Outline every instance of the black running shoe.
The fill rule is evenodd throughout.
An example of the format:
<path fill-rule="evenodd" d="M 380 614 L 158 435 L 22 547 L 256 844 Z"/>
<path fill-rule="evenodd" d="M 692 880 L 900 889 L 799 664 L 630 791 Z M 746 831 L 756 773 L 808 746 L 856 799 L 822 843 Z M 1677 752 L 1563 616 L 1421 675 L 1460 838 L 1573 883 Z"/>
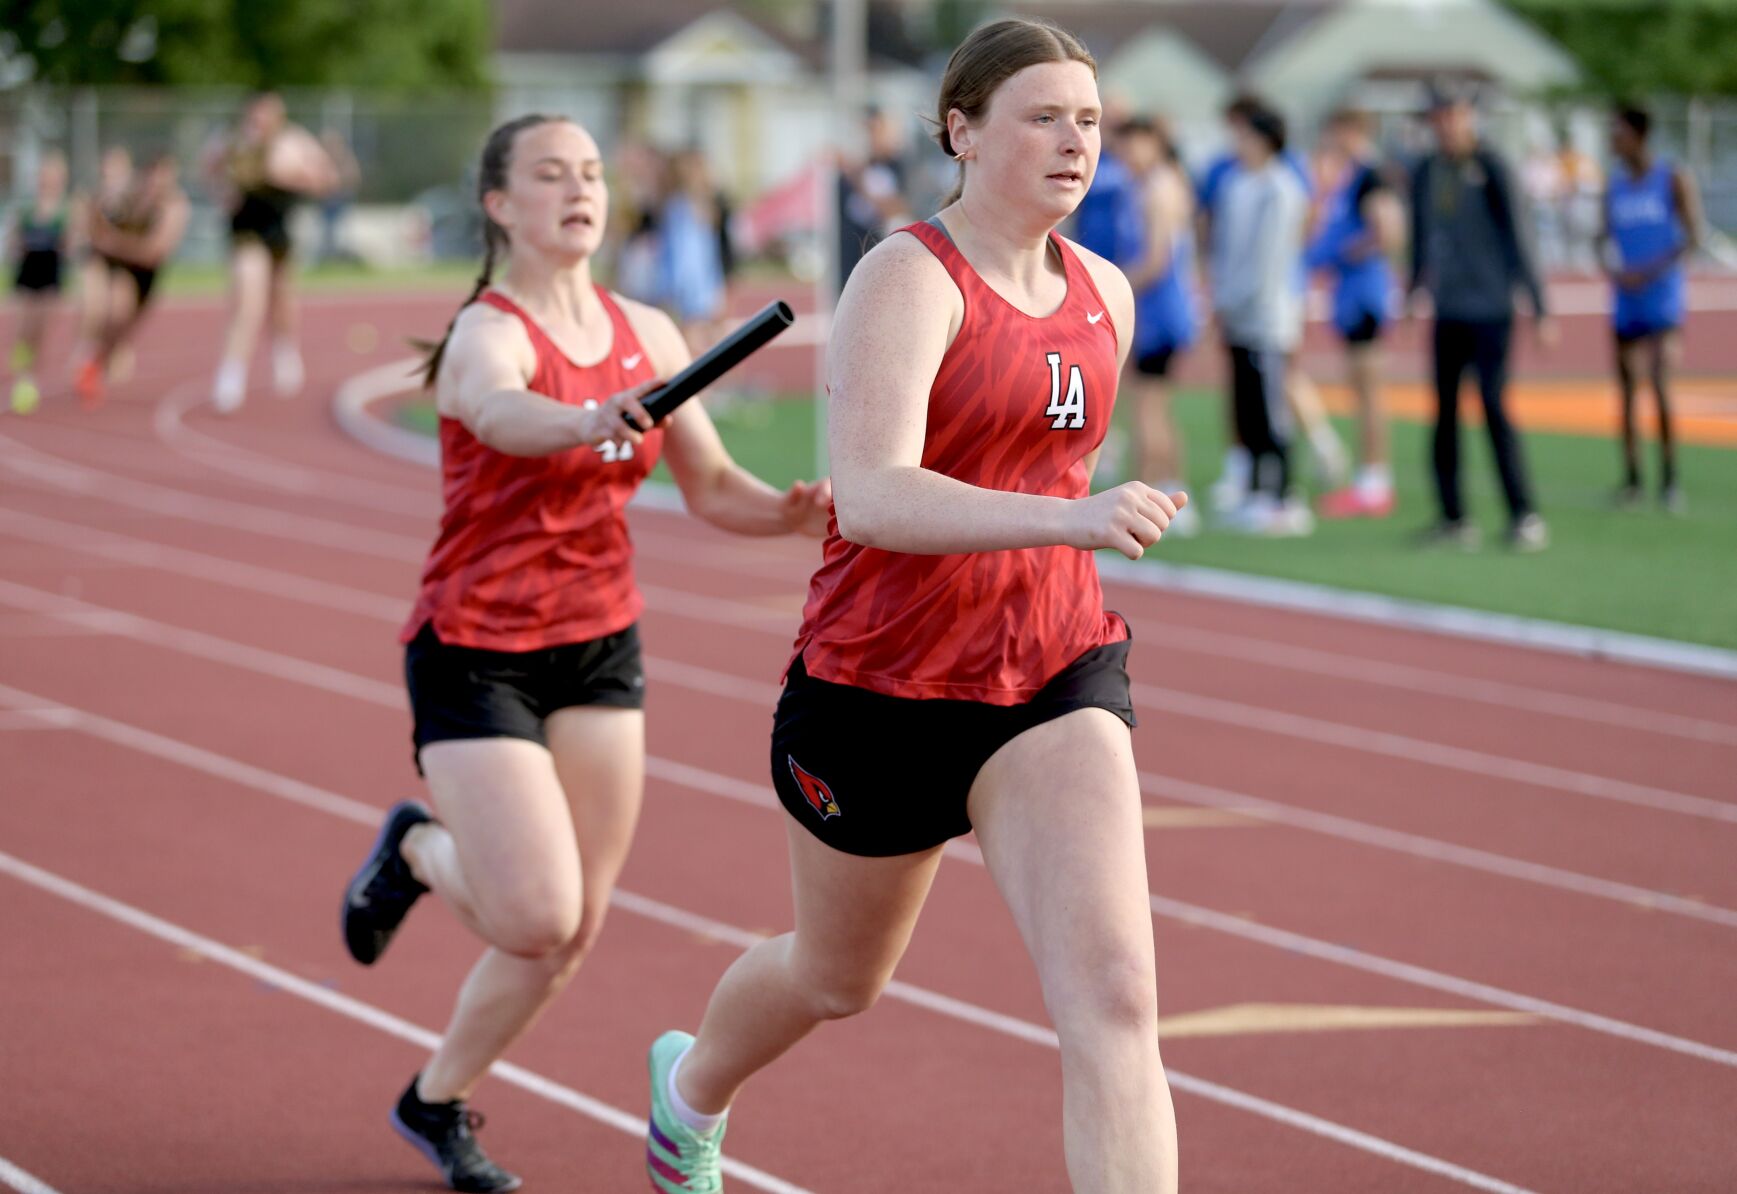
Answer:
<path fill-rule="evenodd" d="M 391 1114 L 391 1122 L 403 1137 L 420 1151 L 440 1170 L 452 1190 L 481 1194 L 517 1190 L 523 1182 L 519 1177 L 498 1167 L 483 1153 L 473 1133 L 484 1125 L 483 1117 L 461 1101 L 445 1103 L 424 1103 L 417 1094 L 417 1079 L 413 1079 Z"/>
<path fill-rule="evenodd" d="M 416 879 L 399 850 L 404 836 L 415 825 L 434 820 L 427 810 L 417 803 L 399 802 L 390 810 L 368 856 L 347 886 L 341 915 L 346 946 L 355 960 L 369 966 L 381 956 L 410 908 L 429 889 Z"/>

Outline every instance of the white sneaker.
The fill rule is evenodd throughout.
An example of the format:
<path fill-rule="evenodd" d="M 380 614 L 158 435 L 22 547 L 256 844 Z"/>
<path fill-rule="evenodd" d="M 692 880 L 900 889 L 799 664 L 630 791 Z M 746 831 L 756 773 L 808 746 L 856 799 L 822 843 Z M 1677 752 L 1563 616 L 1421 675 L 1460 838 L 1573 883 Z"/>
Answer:
<path fill-rule="evenodd" d="M 1541 516 L 1535 513 L 1528 513 L 1510 528 L 1508 536 L 1509 547 L 1518 552 L 1533 553 L 1545 550 L 1549 544 L 1548 528 Z"/>
<path fill-rule="evenodd" d="M 1263 533 L 1271 537 L 1305 537 L 1312 534 L 1315 528 L 1314 517 L 1307 504 L 1302 499 L 1293 497 L 1272 509 Z"/>
<path fill-rule="evenodd" d="M 245 398 L 247 375 L 246 361 L 226 359 L 220 363 L 212 391 L 212 404 L 219 414 L 231 414 L 240 408 Z"/>
<path fill-rule="evenodd" d="M 1256 492 L 1246 495 L 1241 504 L 1223 514 L 1221 522 L 1224 529 L 1234 533 L 1256 535 L 1264 534 L 1278 507 L 1276 500 L 1266 493 Z"/>
<path fill-rule="evenodd" d="M 274 392 L 278 398 L 292 398 L 301 391 L 305 380 L 305 371 L 302 358 L 298 348 L 293 342 L 281 341 L 274 344 L 271 353 Z"/>

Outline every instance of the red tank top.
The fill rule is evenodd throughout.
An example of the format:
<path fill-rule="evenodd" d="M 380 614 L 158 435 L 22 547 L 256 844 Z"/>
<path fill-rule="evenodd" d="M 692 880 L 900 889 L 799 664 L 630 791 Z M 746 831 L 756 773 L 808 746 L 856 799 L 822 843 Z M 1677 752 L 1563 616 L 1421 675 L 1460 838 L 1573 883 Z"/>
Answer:
<path fill-rule="evenodd" d="M 841 540 L 832 520 L 821 567 L 812 579 L 796 647 L 810 676 L 898 697 L 962 699 L 997 705 L 1023 704 L 1080 653 L 1127 636 L 1126 624 L 1105 614 L 1095 562 L 1087 551 L 1061 546 L 939 556 L 895 553 Z M 1084 458 L 1102 442 L 1109 425 L 1117 387 L 1117 332 L 1085 267 L 1060 237 L 1050 234 L 1065 271 L 1067 294 L 1058 310 L 1041 319 L 1020 312 L 990 288 L 936 225 L 921 221 L 902 230 L 916 236 L 944 265 L 964 300 L 963 322 L 941 362 L 929 395 L 922 466 L 974 486 L 1075 499 L 1090 493 Z"/>
<path fill-rule="evenodd" d="M 630 449 L 581 447 L 544 457 L 515 457 L 481 444 L 457 419 L 440 418 L 444 508 L 439 534 L 424 567 L 420 594 L 400 640 L 407 642 L 429 621 L 443 643 L 494 650 L 519 652 L 596 639 L 625 629 L 637 619 L 644 603 L 635 585 L 624 507 L 657 461 L 663 432 L 655 430 Z M 520 319 L 535 350 L 536 368 L 527 388 L 565 404 L 591 405 L 656 374 L 619 305 L 600 287 L 596 289 L 614 331 L 606 358 L 588 367 L 574 364 L 525 311 L 496 291 L 486 291 L 478 300 Z"/>

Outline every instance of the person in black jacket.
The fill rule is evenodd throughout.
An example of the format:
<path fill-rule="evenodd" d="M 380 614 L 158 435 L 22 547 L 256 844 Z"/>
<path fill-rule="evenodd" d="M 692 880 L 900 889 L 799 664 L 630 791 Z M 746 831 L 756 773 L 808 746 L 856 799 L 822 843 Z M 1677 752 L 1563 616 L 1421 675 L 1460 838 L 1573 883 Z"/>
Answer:
<path fill-rule="evenodd" d="M 1459 483 L 1458 400 L 1461 379 L 1468 366 L 1475 370 L 1494 456 L 1511 518 L 1507 541 L 1517 550 L 1536 551 L 1548 545 L 1547 527 L 1534 508 L 1518 437 L 1503 405 L 1517 288 L 1526 292 L 1541 344 L 1554 343 L 1555 330 L 1546 313 L 1543 289 L 1521 234 L 1515 189 L 1506 163 L 1479 139 L 1477 115 L 1469 93 L 1438 86 L 1431 91 L 1429 116 L 1439 148 L 1419 161 L 1412 179 L 1412 266 L 1408 296 L 1412 302 L 1420 290 L 1428 290 L 1434 303 L 1433 355 L 1437 410 L 1432 454 L 1440 507 L 1440 522 L 1426 533 L 1426 542 L 1470 548 L 1478 544 L 1477 528 L 1466 522 Z"/>

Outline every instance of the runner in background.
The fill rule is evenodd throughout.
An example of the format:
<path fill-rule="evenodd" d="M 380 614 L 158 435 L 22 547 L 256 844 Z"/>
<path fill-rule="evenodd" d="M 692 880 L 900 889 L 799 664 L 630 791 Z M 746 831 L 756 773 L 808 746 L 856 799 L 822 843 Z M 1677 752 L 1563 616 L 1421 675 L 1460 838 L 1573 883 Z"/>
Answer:
<path fill-rule="evenodd" d="M 219 413 L 230 413 L 240 408 L 246 394 L 248 365 L 262 325 L 270 324 L 273 389 L 280 398 L 298 394 L 304 379 L 289 221 L 292 210 L 301 199 L 322 197 L 339 184 L 339 172 L 315 136 L 287 119 L 282 98 L 265 91 L 248 100 L 233 130 L 206 155 L 206 177 L 218 190 L 230 215 L 230 316 L 211 399 Z"/>
<path fill-rule="evenodd" d="M 65 262 L 76 207 L 68 192 L 68 170 L 65 155 L 57 149 L 46 151 L 39 164 L 31 201 L 13 214 L 9 239 L 13 261 L 13 290 L 18 311 L 18 323 L 9 359 L 14 378 L 10 394 L 11 409 L 18 414 L 31 414 L 40 404 L 41 392 L 37 377 L 41 365 L 49 318 L 60 300 Z"/>
<path fill-rule="evenodd" d="M 130 150 L 123 145 L 111 144 L 104 149 L 99 159 L 97 186 L 80 205 L 79 237 L 84 247 L 78 262 L 78 325 L 77 338 L 69 362 L 75 372 L 90 359 L 101 330 L 106 324 L 110 294 L 108 264 L 90 247 L 92 230 L 97 217 L 105 215 L 113 219 L 131 192 L 134 181 L 134 163 Z M 118 380 L 124 380 L 131 370 L 131 353 L 123 350 L 112 363 Z"/>
<path fill-rule="evenodd" d="M 152 157 L 119 203 L 92 211 L 88 222 L 92 259 L 104 268 L 95 284 L 102 289 L 101 318 L 95 329 L 88 356 L 76 369 L 74 388 L 87 407 L 100 403 L 114 363 L 131 354 L 130 345 L 153 295 L 161 269 L 178 248 L 189 221 L 192 206 L 178 183 L 178 166 L 173 155 L 165 152 Z"/>

